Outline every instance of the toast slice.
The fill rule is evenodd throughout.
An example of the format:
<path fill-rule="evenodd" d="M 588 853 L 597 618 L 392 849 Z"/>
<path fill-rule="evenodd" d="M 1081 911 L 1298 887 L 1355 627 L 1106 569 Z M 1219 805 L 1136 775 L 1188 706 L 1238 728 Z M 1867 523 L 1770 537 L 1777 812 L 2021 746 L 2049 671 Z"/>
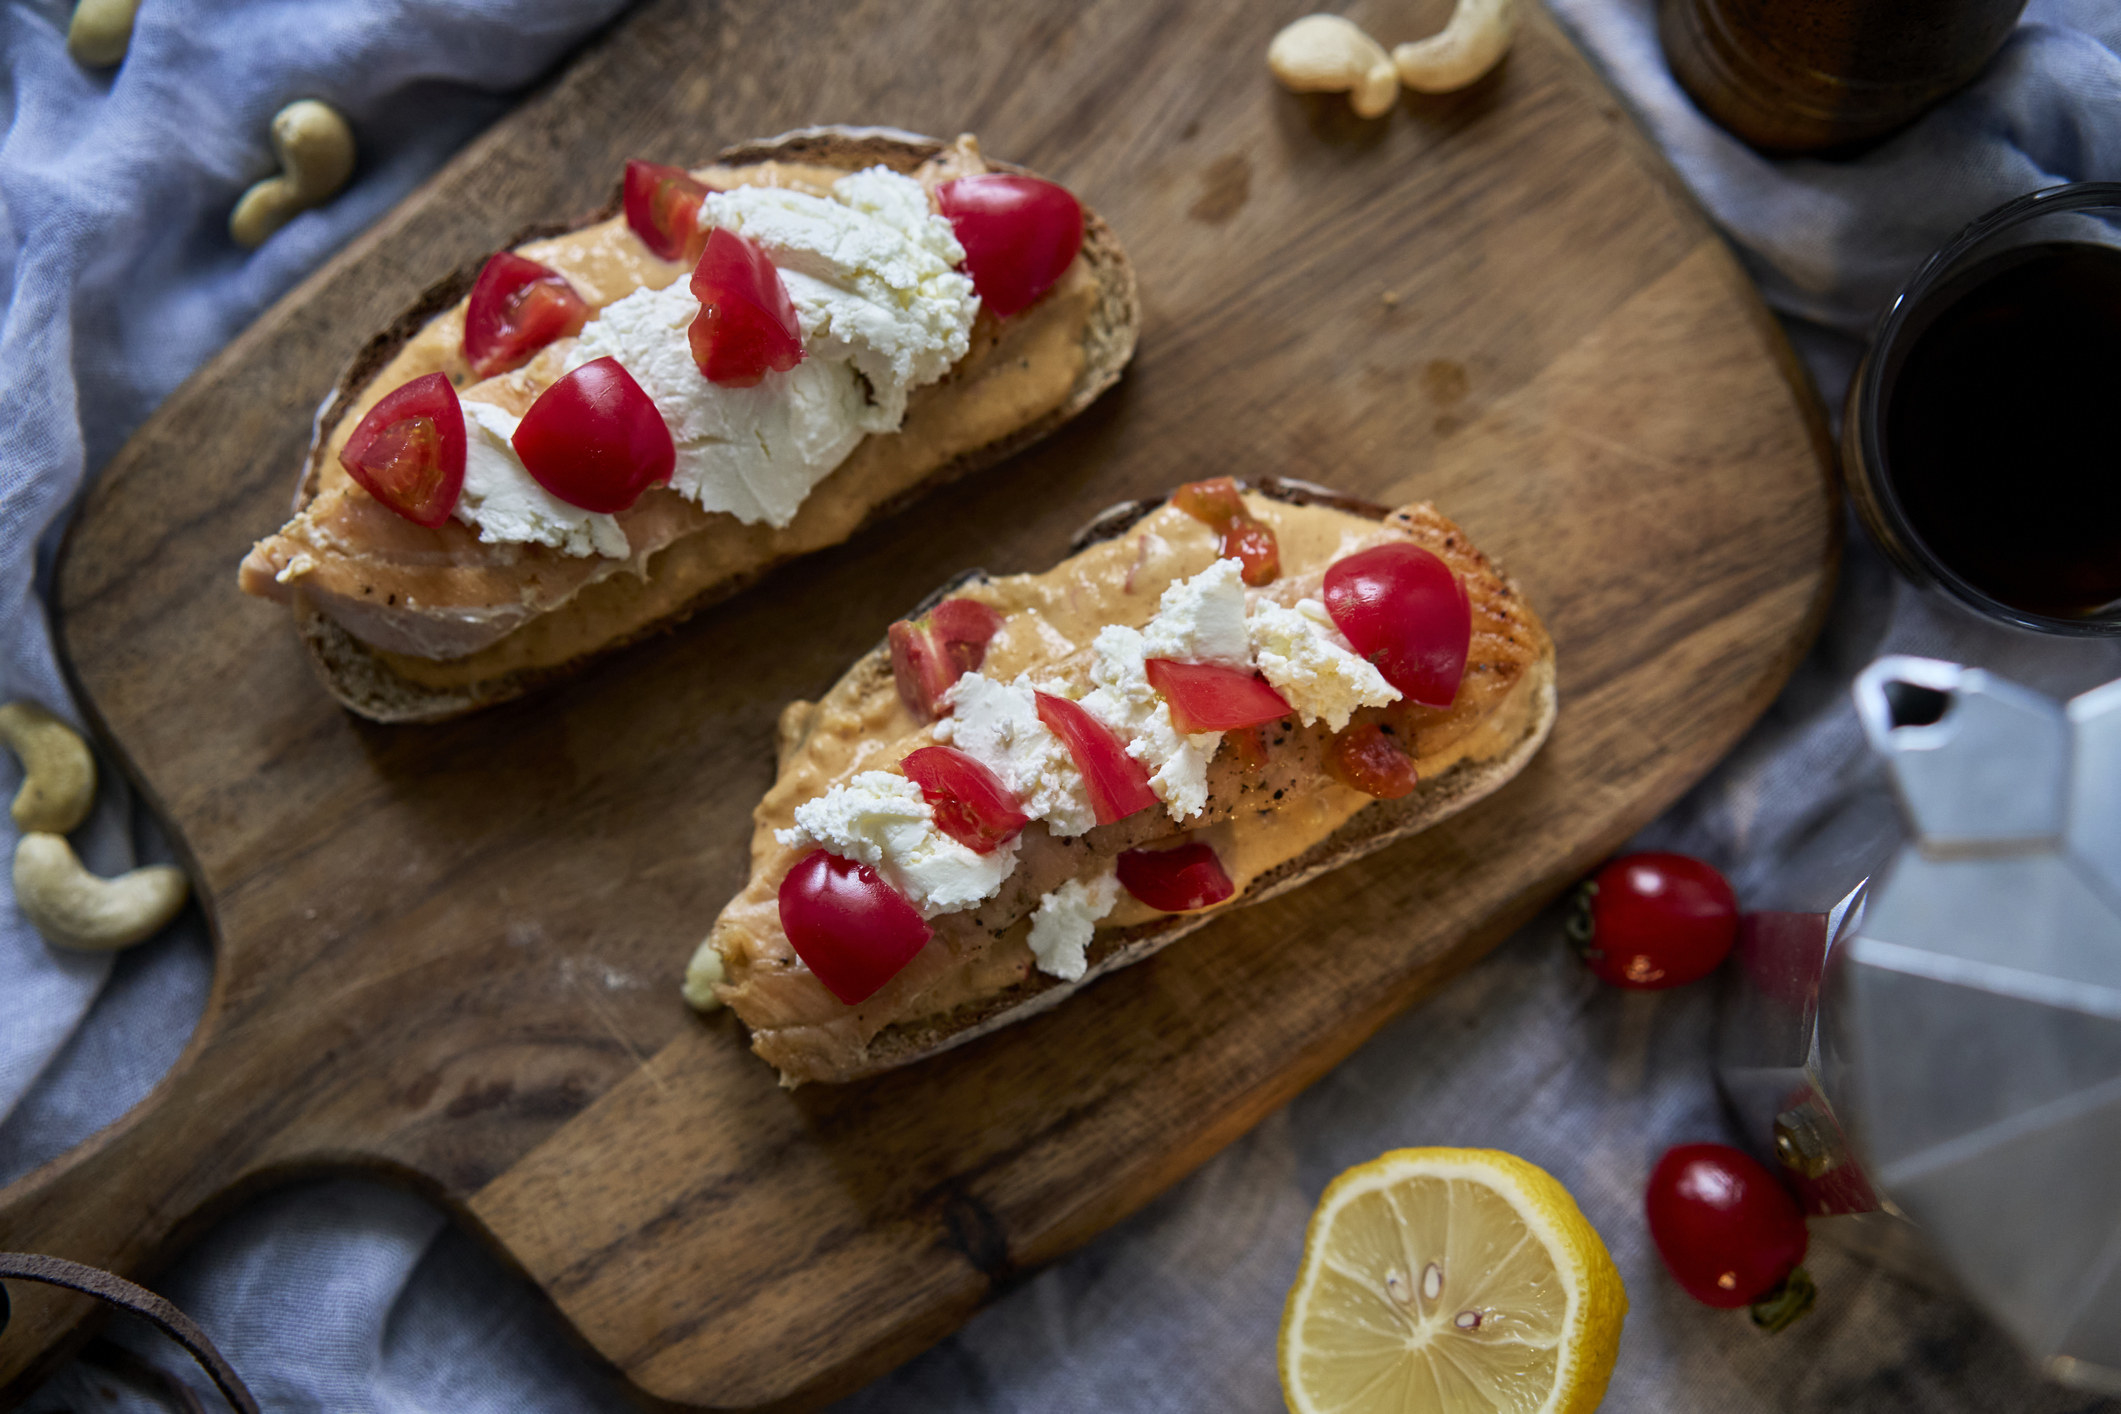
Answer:
<path fill-rule="evenodd" d="M 1392 511 L 1305 483 L 1269 480 L 1248 489 L 1251 504 L 1334 513 L 1346 524 L 1323 524 L 1328 559 L 1379 539 L 1406 539 L 1444 558 L 1468 588 L 1474 630 L 1463 683 L 1451 709 L 1416 708 L 1410 720 L 1422 780 L 1397 800 L 1366 798 L 1316 774 L 1275 775 L 1268 785 L 1289 781 L 1291 798 L 1259 810 L 1266 789 L 1255 782 L 1240 814 L 1291 823 L 1266 849 L 1240 844 L 1230 866 L 1240 883 L 1233 897 L 1202 911 L 1163 914 L 1127 902 L 1091 935 L 1082 976 L 1069 980 L 1034 965 L 1026 944 L 1028 905 L 1052 875 L 957 914 L 932 919 L 937 934 L 915 960 L 871 999 L 850 1007 L 829 996 L 795 956 L 778 924 L 775 892 L 804 845 L 791 850 L 774 832 L 791 824 L 794 806 L 863 770 L 889 763 L 917 729 L 899 704 L 889 652 L 881 646 L 856 663 L 817 704 L 792 703 L 782 718 L 778 780 L 756 811 L 752 879 L 721 916 L 688 975 L 687 994 L 697 1004 L 725 1001 L 751 1029 L 753 1049 L 779 1069 L 784 1083 L 848 1081 L 920 1060 L 1051 1007 L 1103 974 L 1140 961 L 1230 909 L 1267 899 L 1461 811 L 1511 780 L 1546 740 L 1557 711 L 1553 644 L 1519 590 L 1449 521 L 1422 503 Z M 1085 529 L 1059 574 L 1095 548 L 1146 536 L 1161 542 L 1182 534 L 1161 501 L 1115 506 Z M 1063 842 L 1101 856 L 1191 831 L 1157 807 L 1068 841 L 1033 840 L 1043 821 L 1027 829 L 1025 852 Z M 983 596 L 1005 608 L 1041 601 L 1016 588 L 1039 576 L 997 581 L 976 574 L 949 586 L 915 612 L 918 617 L 945 594 Z M 1116 621 L 1145 618 L 1171 577 L 1154 575 L 1138 587 L 1129 573 L 1130 597 Z M 853 745 L 818 740 L 820 732 L 845 732 L 851 723 L 869 739 Z M 1202 547 L 1178 562 L 1197 570 L 1218 552 Z M 1345 798 L 1334 809 L 1311 808 L 1331 792 Z M 1143 555 L 1129 549 L 1120 560 L 1138 566 Z"/>
<path fill-rule="evenodd" d="M 1140 319 L 1133 269 L 1109 227 L 1086 206 L 1084 240 L 1075 264 L 1040 304 L 1005 322 L 983 313 L 974 324 L 971 351 L 939 381 L 913 390 L 900 432 L 870 434 L 811 491 L 790 525 L 777 529 L 704 512 L 659 487 L 642 498 L 679 527 L 647 553 L 610 565 L 553 605 L 521 610 L 496 594 L 485 630 L 472 620 L 488 610 L 415 610 L 362 584 L 326 593 L 300 562 L 311 546 L 277 536 L 262 542 L 243 566 L 243 588 L 290 604 L 298 633 L 328 691 L 350 711 L 383 723 L 439 721 L 518 696 L 620 647 L 675 625 L 801 554 L 835 544 L 953 480 L 996 463 L 1056 429 L 1114 384 L 1133 353 Z M 333 458 L 350 427 L 383 390 L 431 368 L 416 357 L 423 330 L 452 328 L 479 268 L 471 265 L 439 282 L 357 355 L 319 412 L 293 505 L 298 517 L 343 476 Z M 880 164 L 903 173 L 1023 169 L 983 158 L 969 137 L 950 143 L 888 129 L 821 127 L 732 147 L 701 172 L 777 186 L 805 174 L 853 172 Z M 606 208 L 573 225 L 526 230 L 510 248 L 587 231 L 618 216 L 616 195 Z M 498 558 L 452 523 L 448 550 L 484 572 Z M 558 555 L 528 546 L 532 576 L 581 571 Z M 436 557 L 430 546 L 416 543 L 409 557 Z M 385 534 L 433 534 L 390 524 Z M 1042 385 L 1025 384 L 1035 360 Z"/>

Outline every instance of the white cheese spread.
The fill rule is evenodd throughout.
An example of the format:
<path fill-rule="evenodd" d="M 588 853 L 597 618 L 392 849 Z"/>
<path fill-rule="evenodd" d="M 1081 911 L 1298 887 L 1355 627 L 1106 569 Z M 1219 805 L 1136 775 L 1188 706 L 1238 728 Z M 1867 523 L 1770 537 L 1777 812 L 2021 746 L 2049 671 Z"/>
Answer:
<path fill-rule="evenodd" d="M 1249 621 L 1250 640 L 1261 674 L 1289 703 L 1306 726 L 1323 719 L 1334 732 L 1344 729 L 1356 708 L 1366 706 L 1383 706 L 1401 697 L 1371 662 L 1355 653 L 1335 627 L 1323 602 L 1303 598 L 1294 610 L 1263 599 L 1252 605 Z"/>
<path fill-rule="evenodd" d="M 947 694 L 952 713 L 937 722 L 932 730 L 936 740 L 956 746 L 992 771 L 1015 796 L 1021 809 L 1032 818 L 1046 820 L 1050 832 L 1058 836 L 1080 835 L 1095 825 L 1095 816 L 1080 772 L 1065 744 L 1038 717 L 1034 690 L 1025 676 L 1005 684 L 975 673 L 966 673 Z"/>
<path fill-rule="evenodd" d="M 462 402 L 466 437 L 466 461 L 462 492 L 453 511 L 455 518 L 476 528 L 483 543 L 511 542 L 548 545 L 572 556 L 625 557 L 629 552 L 627 536 L 613 516 L 590 512 L 571 505 L 548 493 L 527 471 L 511 445 L 519 420 L 494 404 L 466 400 Z"/>
<path fill-rule="evenodd" d="M 1146 678 L 1144 633 L 1119 624 L 1102 628 L 1093 643 L 1092 681 L 1097 685 L 1081 699 L 1081 706 L 1125 741 L 1128 753 L 1150 770 L 1150 786 L 1175 821 L 1200 813 L 1207 800 L 1207 767 L 1221 741 L 1221 732 L 1182 734 L 1175 727 L 1167 705 Z"/>
<path fill-rule="evenodd" d="M 1014 868 L 1021 838 L 983 855 L 940 831 L 918 786 L 904 776 L 870 770 L 795 808 L 795 828 L 775 832 L 780 843 L 798 849 L 812 844 L 838 856 L 868 864 L 928 918 L 966 909 L 995 895 Z"/>
<path fill-rule="evenodd" d="M 1092 878 L 1071 880 L 1042 897 L 1032 916 L 1028 942 L 1040 970 L 1068 981 L 1079 981 L 1086 972 L 1086 952 L 1097 923 L 1112 911 L 1118 900 L 1120 886 L 1115 873 L 1109 870 Z"/>

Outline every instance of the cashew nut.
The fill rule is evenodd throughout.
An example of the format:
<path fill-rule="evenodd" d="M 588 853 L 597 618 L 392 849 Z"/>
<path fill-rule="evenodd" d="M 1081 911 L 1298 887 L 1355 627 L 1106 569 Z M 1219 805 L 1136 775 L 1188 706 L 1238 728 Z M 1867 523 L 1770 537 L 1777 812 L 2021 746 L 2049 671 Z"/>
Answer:
<path fill-rule="evenodd" d="M 353 138 L 344 118 L 323 102 L 307 99 L 288 104 L 272 118 L 270 139 L 283 173 L 256 183 L 241 196 L 230 217 L 230 237 L 246 248 L 256 248 L 296 214 L 323 203 L 339 190 L 352 171 L 355 154 Z"/>
<path fill-rule="evenodd" d="M 1399 77 L 1383 47 L 1355 24 L 1336 14 L 1311 14 L 1284 27 L 1269 45 L 1268 64 L 1275 77 L 1292 92 L 1348 92 L 1354 113 L 1365 118 L 1376 118 L 1389 110 L 1397 98 Z"/>
<path fill-rule="evenodd" d="M 1411 89 L 1426 93 L 1446 93 L 1471 85 L 1499 63 L 1509 47 L 1515 28 L 1515 0 L 1459 0 L 1446 29 L 1421 41 L 1400 44 L 1391 51 L 1399 80 Z"/>
<path fill-rule="evenodd" d="M 158 932 L 184 906 L 189 884 L 183 871 L 168 865 L 145 866 L 108 880 L 87 871 L 62 835 L 34 831 L 21 836 L 14 858 L 13 883 L 16 902 L 49 943 L 62 948 L 107 952 L 130 946 Z"/>
<path fill-rule="evenodd" d="M 75 61 L 88 68 L 106 68 L 119 64 L 126 54 L 140 0 L 80 0 L 70 22 L 67 39 L 68 52 Z"/>
<path fill-rule="evenodd" d="M 688 966 L 682 992 L 687 1003 L 699 1011 L 706 1012 L 719 1008 L 722 1004 L 714 988 L 725 980 L 725 966 L 717 942 L 711 937 L 698 946 Z"/>
<path fill-rule="evenodd" d="M 83 739 L 64 722 L 34 702 L 16 702 L 0 706 L 0 738 L 15 752 L 24 767 L 24 780 L 11 805 L 11 815 L 19 830 L 64 834 L 83 822 L 92 805 L 96 781 L 94 760 Z"/>

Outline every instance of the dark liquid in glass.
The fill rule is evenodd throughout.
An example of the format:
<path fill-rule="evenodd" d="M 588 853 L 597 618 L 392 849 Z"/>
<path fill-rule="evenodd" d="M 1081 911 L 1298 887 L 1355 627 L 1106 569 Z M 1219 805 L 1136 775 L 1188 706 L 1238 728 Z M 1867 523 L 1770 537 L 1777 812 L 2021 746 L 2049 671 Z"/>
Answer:
<path fill-rule="evenodd" d="M 1910 318 L 1905 356 L 1884 375 L 1882 448 L 1885 476 L 1912 529 L 1936 557 L 1979 591 L 2009 606 L 2056 618 L 2089 617 L 2121 601 L 2121 250 L 2088 243 L 2047 243 L 2004 251 L 1940 286 Z"/>

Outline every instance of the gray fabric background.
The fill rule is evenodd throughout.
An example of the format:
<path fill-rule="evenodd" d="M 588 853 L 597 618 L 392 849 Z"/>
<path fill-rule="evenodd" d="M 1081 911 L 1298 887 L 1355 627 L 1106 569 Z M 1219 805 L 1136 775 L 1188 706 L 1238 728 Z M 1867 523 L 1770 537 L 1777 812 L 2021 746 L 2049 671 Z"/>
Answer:
<path fill-rule="evenodd" d="M 1551 914 L 1385 1030 L 1321 1082 L 1145 1210 L 996 1303 L 954 1337 L 841 1405 L 845 1411 L 1278 1411 L 1273 1338 L 1311 1204 L 1333 1173 L 1393 1146 L 1438 1143 L 1500 1146 L 1546 1166 L 1572 1190 L 1613 1250 L 1633 1300 L 1607 1409 L 1636 1411 L 2091 1411 L 2121 1407 L 2039 1383 L 1985 1318 L 1919 1266 L 1859 1257 L 1828 1224 L 1814 1224 L 1819 1309 L 1780 1338 L 1688 1301 L 1660 1270 L 1639 1220 L 1641 1184 L 1669 1144 L 1728 1135 L 1709 1080 L 1710 988 L 1641 996 L 1601 989 L 1568 957 Z M 506 105 L 496 94 L 523 83 L 614 8 L 614 0 L 561 4 L 288 1 L 224 7 L 146 0 L 142 39 L 115 89 L 78 75 L 56 49 L 64 6 L 16 0 L 0 12 L 11 123 L 0 157 L 11 300 L 0 343 L 0 690 L 58 701 L 31 578 L 33 554 L 80 481 L 197 362 Z M 1657 51 L 1649 0 L 1551 0 L 1743 255 L 1835 406 L 1869 323 L 1900 280 L 1960 225 L 2006 197 L 2064 180 L 2121 179 L 2121 7 L 2089 0 L 2033 0 L 2018 33 L 1976 84 L 1884 147 L 1852 162 L 1764 161 L 1701 119 L 1672 85 Z M 546 1306 L 417 1198 L 362 1182 L 330 1180 L 269 1195 L 208 1235 L 158 1283 L 213 1334 L 269 1409 L 352 1411 L 582 1410 L 625 1407 L 612 1379 L 566 1341 Z M 1985 624 L 1897 582 L 1853 527 L 1839 594 L 1820 643 L 1767 716 L 1723 765 L 1640 841 L 1699 854 L 1727 869 L 1748 907 L 1824 907 L 1892 852 L 1898 829 L 1845 697 L 1853 673 L 1886 650 L 1973 661 L 2057 695 L 2121 676 L 2121 647 L 2036 638 Z M 121 1113 L 168 1066 L 203 1003 L 211 963 L 197 916 L 104 969 L 54 958 L 9 911 L 0 915 L 0 1180 L 15 1176 Z M 353 190 L 246 259 L 217 234 L 223 212 L 261 165 L 264 117 L 286 99 L 315 91 L 352 114 L 368 154 Z M 141 1382 L 76 1363 L 32 1399 L 33 1410 L 160 1409 Z M 149 85 L 203 69 L 221 81 L 188 97 L 184 132 L 168 129 Z M 85 849 L 106 870 L 126 861 L 126 812 L 108 802 Z M 180 1356 L 120 1323 L 117 1338 L 203 1390 Z M 497 21 L 520 41 L 497 53 L 484 41 Z M 138 167 L 109 166 L 148 135 Z"/>

